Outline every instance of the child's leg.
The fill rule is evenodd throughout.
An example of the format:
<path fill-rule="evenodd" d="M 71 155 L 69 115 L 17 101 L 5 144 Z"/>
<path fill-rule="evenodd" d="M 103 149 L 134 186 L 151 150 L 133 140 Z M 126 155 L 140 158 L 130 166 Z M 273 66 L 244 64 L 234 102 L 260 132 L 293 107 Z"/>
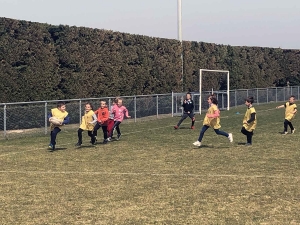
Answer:
<path fill-rule="evenodd" d="M 181 118 L 177 124 L 177 126 L 178 128 L 183 121 L 184 120 L 190 115 L 188 114 L 185 112 L 184 112 Z"/>
<path fill-rule="evenodd" d="M 194 113 L 191 113 L 187 115 L 191 118 L 192 122 L 191 126 L 193 129 L 195 122 L 195 118 Z"/>
<path fill-rule="evenodd" d="M 225 132 L 218 129 L 214 129 L 214 130 L 217 135 L 221 135 L 227 137 L 229 137 L 229 134 Z"/>
<path fill-rule="evenodd" d="M 93 136 L 96 137 L 97 135 L 97 133 L 98 129 L 102 126 L 97 122 L 94 128 L 93 132 Z"/>
<path fill-rule="evenodd" d="M 285 119 L 284 122 L 284 132 L 287 132 L 287 128 L 288 128 L 289 121 Z"/>
<path fill-rule="evenodd" d="M 252 140 L 253 132 L 246 131 L 248 132 L 247 137 L 247 143 L 252 144 Z"/>
<path fill-rule="evenodd" d="M 242 127 L 241 132 L 242 133 L 245 135 L 247 135 L 248 131 L 244 128 L 246 127 Z"/>
<path fill-rule="evenodd" d="M 102 128 L 104 136 L 104 140 L 107 140 L 108 137 L 107 126 L 102 126 Z"/>
<path fill-rule="evenodd" d="M 116 121 L 115 123 L 115 127 L 118 135 L 122 135 L 121 134 L 119 126 L 121 123 L 120 121 Z"/>
<path fill-rule="evenodd" d="M 95 143 L 95 136 L 93 135 L 93 131 L 88 131 L 88 136 L 92 137 L 91 138 L 91 143 Z"/>
<path fill-rule="evenodd" d="M 82 144 L 82 135 L 83 129 L 79 128 L 78 131 L 78 144 Z"/>
<path fill-rule="evenodd" d="M 294 128 L 291 122 L 292 121 L 288 121 L 288 124 L 291 130 L 294 130 Z"/>
<path fill-rule="evenodd" d="M 59 127 L 55 127 L 51 132 L 51 143 L 53 147 L 54 150 L 56 143 L 56 139 L 57 135 L 61 130 Z"/>
<path fill-rule="evenodd" d="M 209 127 L 209 126 L 204 125 L 201 130 L 200 133 L 198 140 L 200 143 L 202 141 L 204 134 L 207 130 Z"/>

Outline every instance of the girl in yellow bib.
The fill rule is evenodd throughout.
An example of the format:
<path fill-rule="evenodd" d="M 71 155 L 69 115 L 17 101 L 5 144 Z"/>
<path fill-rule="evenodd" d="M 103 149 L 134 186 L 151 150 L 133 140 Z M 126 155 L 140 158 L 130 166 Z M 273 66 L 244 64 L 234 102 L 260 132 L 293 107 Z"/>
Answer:
<path fill-rule="evenodd" d="M 227 133 L 218 129 L 221 127 L 220 122 L 220 112 L 217 105 L 218 105 L 218 102 L 215 96 L 214 95 L 210 95 L 207 100 L 210 107 L 209 108 L 207 112 L 203 122 L 203 126 L 200 132 L 200 133 L 199 137 L 197 141 L 193 143 L 193 145 L 201 147 L 201 142 L 205 133 L 209 127 L 213 128 L 216 134 L 224 136 L 228 138 L 230 142 L 233 142 L 233 138 L 232 133 Z"/>
<path fill-rule="evenodd" d="M 255 109 L 252 105 L 254 101 L 254 98 L 252 97 L 248 97 L 245 101 L 245 105 L 247 106 L 247 110 L 243 119 L 243 126 L 240 132 L 247 136 L 247 143 L 244 145 L 249 146 L 253 145 L 252 144 L 252 140 L 253 132 L 255 130 L 257 122 Z"/>
<path fill-rule="evenodd" d="M 82 145 L 82 133 L 83 131 L 87 131 L 88 133 L 88 137 L 89 135 L 91 139 L 90 143 L 95 144 L 96 140 L 95 136 L 93 134 L 94 127 L 97 121 L 97 118 L 93 110 L 91 103 L 86 103 L 85 106 L 85 113 L 82 117 L 82 120 L 80 126 L 78 130 L 78 141 L 76 145 L 74 146 L 78 146 L 78 147 Z"/>
<path fill-rule="evenodd" d="M 284 104 L 276 107 L 277 109 L 280 108 L 284 108 L 285 106 L 285 115 L 284 126 L 284 130 L 282 134 L 285 135 L 289 132 L 287 132 L 288 126 L 291 128 L 291 133 L 294 134 L 295 130 L 291 122 L 297 112 L 297 107 L 295 103 L 295 96 L 291 95 L 293 96 L 290 96 L 289 101 Z"/>

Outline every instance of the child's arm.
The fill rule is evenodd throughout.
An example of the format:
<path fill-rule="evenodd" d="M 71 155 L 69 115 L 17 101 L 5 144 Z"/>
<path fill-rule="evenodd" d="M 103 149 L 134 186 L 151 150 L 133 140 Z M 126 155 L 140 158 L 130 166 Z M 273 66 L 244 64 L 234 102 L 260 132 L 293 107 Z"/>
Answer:
<path fill-rule="evenodd" d="M 124 111 L 125 111 L 125 115 L 127 118 L 131 118 L 131 116 L 129 116 L 127 108 L 125 108 Z"/>
<path fill-rule="evenodd" d="M 65 117 L 62 123 L 62 125 L 67 124 L 70 122 L 70 117 L 68 116 L 66 117 Z"/>
<path fill-rule="evenodd" d="M 109 109 L 105 110 L 105 113 L 102 118 L 101 121 L 102 124 L 108 120 L 109 118 L 109 110 L 107 110 Z"/>
<path fill-rule="evenodd" d="M 207 114 L 207 117 L 210 118 L 216 118 L 220 116 L 220 111 L 219 110 L 215 110 L 213 114 Z"/>
<path fill-rule="evenodd" d="M 255 120 L 255 117 L 256 113 L 251 113 L 250 118 L 247 122 L 246 120 L 242 122 L 245 124 L 249 124 Z"/>
<path fill-rule="evenodd" d="M 282 108 L 286 107 L 284 106 L 286 105 L 281 105 L 276 107 L 277 109 Z"/>
<path fill-rule="evenodd" d="M 96 124 L 97 120 L 97 118 L 96 114 L 94 114 L 92 115 L 93 121 L 89 122 L 91 124 Z"/>

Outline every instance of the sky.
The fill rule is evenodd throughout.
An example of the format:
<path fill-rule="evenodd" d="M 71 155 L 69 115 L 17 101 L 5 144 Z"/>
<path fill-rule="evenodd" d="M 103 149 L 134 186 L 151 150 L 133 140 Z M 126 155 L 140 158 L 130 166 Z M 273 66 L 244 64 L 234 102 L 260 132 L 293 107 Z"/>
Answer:
<path fill-rule="evenodd" d="M 186 0 L 181 0 L 182 4 L 182 39 L 188 41 L 204 42 L 236 46 L 252 46 L 269 47 L 287 49 L 300 49 L 300 0 Z M 3 17 L 22 20 L 59 25 L 79 26 L 102 29 L 142 35 L 172 39 L 178 39 L 178 0 L 64 0 L 0 0 L 0 17 Z"/>

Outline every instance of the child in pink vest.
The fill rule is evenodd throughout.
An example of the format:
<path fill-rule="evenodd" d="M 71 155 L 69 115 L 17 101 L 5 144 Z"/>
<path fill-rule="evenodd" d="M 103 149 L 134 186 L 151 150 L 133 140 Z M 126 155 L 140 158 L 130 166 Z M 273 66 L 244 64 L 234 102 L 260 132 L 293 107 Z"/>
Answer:
<path fill-rule="evenodd" d="M 111 110 L 112 115 L 113 113 L 114 125 L 112 129 L 108 138 L 108 139 L 110 142 L 113 135 L 113 130 L 116 129 L 117 133 L 117 140 L 119 140 L 121 136 L 121 134 L 119 126 L 123 120 L 125 115 L 127 118 L 131 118 L 132 117 L 128 115 L 128 111 L 126 107 L 124 105 L 123 107 L 123 102 L 121 98 L 120 97 L 117 101 L 117 104 L 114 104 Z"/>

